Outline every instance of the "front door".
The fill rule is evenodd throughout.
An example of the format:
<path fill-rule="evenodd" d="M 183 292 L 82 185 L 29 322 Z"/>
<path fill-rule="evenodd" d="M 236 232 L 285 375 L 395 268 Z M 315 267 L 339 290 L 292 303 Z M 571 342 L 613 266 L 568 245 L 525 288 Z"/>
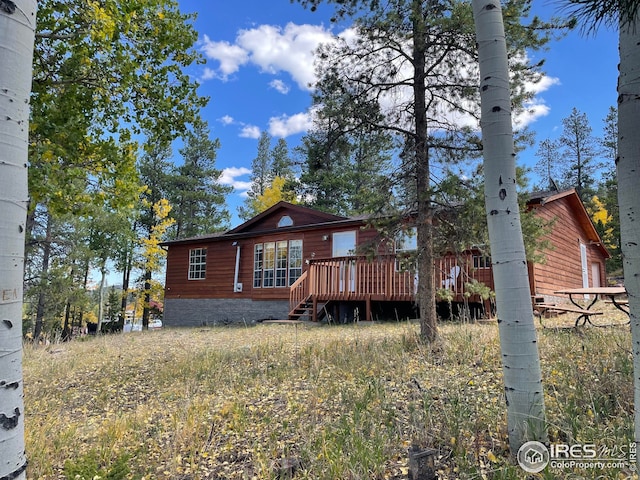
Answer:
<path fill-rule="evenodd" d="M 587 255 L 587 248 L 585 244 L 581 243 L 580 244 L 581 263 L 582 277 L 582 285 L 585 289 L 589 287 L 589 277 Z M 589 295 L 584 295 L 584 299 L 589 299 Z"/>

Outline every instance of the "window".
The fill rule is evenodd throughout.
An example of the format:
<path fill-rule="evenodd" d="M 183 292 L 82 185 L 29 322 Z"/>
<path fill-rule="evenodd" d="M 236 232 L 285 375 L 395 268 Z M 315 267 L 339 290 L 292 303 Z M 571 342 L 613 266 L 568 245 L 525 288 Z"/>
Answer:
<path fill-rule="evenodd" d="M 293 224 L 293 220 L 290 216 L 286 215 L 283 215 L 280 219 L 277 225 L 277 227 L 283 227 L 292 226 Z"/>
<path fill-rule="evenodd" d="M 274 278 L 275 256 L 275 242 L 264 243 L 265 256 L 264 254 L 263 284 L 263 287 L 274 287 Z"/>
<path fill-rule="evenodd" d="M 206 278 L 206 262 L 207 248 L 198 248 L 196 249 L 191 249 L 189 257 L 189 263 L 188 280 L 200 280 Z"/>
<path fill-rule="evenodd" d="M 474 255 L 473 258 L 473 265 L 474 269 L 487 269 L 491 268 L 491 257 L 489 256 Z"/>
<path fill-rule="evenodd" d="M 289 281 L 288 285 L 291 286 L 302 274 L 302 240 L 291 240 L 289 243 Z"/>
<path fill-rule="evenodd" d="M 332 257 L 354 256 L 356 247 L 356 231 L 346 231 L 344 232 L 335 232 L 332 236 L 333 239 L 332 244 Z"/>
<path fill-rule="evenodd" d="M 284 241 L 262 243 L 254 245 L 254 279 L 253 284 L 254 288 L 286 287 L 292 285 L 302 274 L 302 240 L 294 240 Z"/>
<path fill-rule="evenodd" d="M 253 287 L 258 288 L 262 286 L 263 259 L 263 252 L 264 252 L 262 244 L 256 244 L 254 247 L 254 268 Z"/>
<path fill-rule="evenodd" d="M 395 249 L 396 253 L 401 252 L 413 252 L 417 250 L 417 233 L 415 227 L 413 227 L 408 230 L 399 232 L 396 238 L 395 245 Z"/>
<path fill-rule="evenodd" d="M 275 276 L 275 287 L 282 287 L 286 286 L 287 268 L 287 241 L 280 241 L 276 243 L 276 253 Z"/>
<path fill-rule="evenodd" d="M 402 231 L 397 234 L 395 242 L 396 264 L 396 271 L 411 271 L 415 270 L 415 254 L 417 250 L 417 233 L 414 226 L 406 231 Z"/>

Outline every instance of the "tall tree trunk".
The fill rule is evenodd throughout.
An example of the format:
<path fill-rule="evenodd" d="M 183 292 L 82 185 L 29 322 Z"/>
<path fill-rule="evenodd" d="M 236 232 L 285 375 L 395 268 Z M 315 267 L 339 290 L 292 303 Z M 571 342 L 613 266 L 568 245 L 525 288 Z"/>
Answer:
<path fill-rule="evenodd" d="M 415 105 L 415 129 L 414 150 L 416 169 L 417 209 L 417 219 L 418 269 L 419 277 L 417 297 L 420 313 L 421 338 L 426 341 L 431 342 L 437 337 L 435 298 L 433 244 L 433 211 L 431 201 L 426 94 L 426 86 L 425 82 L 426 74 L 425 59 L 426 41 L 426 28 L 421 1 L 415 0 L 412 6 L 414 71 L 413 90 Z"/>
<path fill-rule="evenodd" d="M 631 323 L 634 375 L 634 385 L 635 425 L 634 434 L 636 445 L 640 442 L 640 261 L 640 192 L 638 188 L 638 176 L 640 172 L 640 137 L 637 132 L 640 125 L 640 45 L 640 15 L 636 14 L 635 22 L 627 23 L 622 21 L 620 28 L 619 52 L 620 56 L 618 91 L 618 150 L 617 169 L 621 248 L 623 262 L 625 286 L 629 296 L 629 304 Z M 640 469 L 640 458 L 637 458 L 638 465 Z"/>
<path fill-rule="evenodd" d="M 147 330 L 149 325 L 150 313 L 151 289 L 151 285 L 152 273 L 150 269 L 145 270 L 144 283 L 144 298 L 143 309 L 142 326 L 144 330 Z"/>
<path fill-rule="evenodd" d="M 101 332 L 104 315 L 104 290 L 106 279 L 106 259 L 103 259 L 102 262 L 100 272 L 101 270 L 101 277 L 98 295 L 98 321 L 97 332 Z"/>
<path fill-rule="evenodd" d="M 481 112 L 485 181 L 485 199 L 493 269 L 505 390 L 510 449 L 514 455 L 527 440 L 546 440 L 543 389 L 526 259 L 517 198 L 516 183 L 515 153 L 513 140 L 507 52 L 501 9 L 499 0 L 472 0 L 479 54 L 481 102 Z"/>
<path fill-rule="evenodd" d="M 126 253 L 126 257 L 123 268 L 122 275 L 122 292 L 120 316 L 120 320 L 124 326 L 124 324 L 126 317 L 126 310 L 129 293 L 130 276 L 132 268 L 133 260 L 133 254 L 132 250 Z M 132 324 L 135 320 L 135 318 L 132 318 Z"/>
<path fill-rule="evenodd" d="M 66 342 L 70 340 L 72 336 L 71 332 L 73 328 L 73 321 L 71 313 L 71 301 L 67 300 L 65 308 L 65 313 L 62 334 L 62 341 Z"/>
<path fill-rule="evenodd" d="M 49 265 L 51 250 L 51 238 L 52 220 L 51 216 L 48 212 L 45 216 L 46 225 L 45 232 L 45 237 L 42 243 L 42 262 L 40 274 L 39 290 L 38 295 L 38 300 L 34 330 L 34 341 L 38 342 L 42 334 L 48 286 L 48 279 Z"/>
<path fill-rule="evenodd" d="M 29 102 L 37 4 L 36 0 L 15 0 L 15 2 L 3 2 L 0 12 L 0 130 L 0 189 L 2 195 L 0 202 L 0 290 L 2 294 L 0 305 L 0 416 L 2 423 L 0 430 L 0 478 L 25 479 L 26 459 L 24 443 L 24 421 L 22 363 L 22 316 L 25 234 L 28 199 L 27 183 Z"/>

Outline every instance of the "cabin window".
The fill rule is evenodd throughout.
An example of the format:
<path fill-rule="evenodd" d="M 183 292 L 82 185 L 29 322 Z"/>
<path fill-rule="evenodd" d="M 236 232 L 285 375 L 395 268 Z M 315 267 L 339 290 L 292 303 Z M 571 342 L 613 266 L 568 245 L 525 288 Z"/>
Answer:
<path fill-rule="evenodd" d="M 302 274 L 302 240 L 291 240 L 289 243 L 289 281 L 288 285 L 291 286 Z"/>
<path fill-rule="evenodd" d="M 407 230 L 399 232 L 396 237 L 394 246 L 396 257 L 396 271 L 410 271 L 415 270 L 415 253 L 417 249 L 417 235 L 416 228 L 414 227 Z"/>
<path fill-rule="evenodd" d="M 253 287 L 257 288 L 261 287 L 262 283 L 263 264 L 264 254 L 263 244 L 256 244 L 254 247 L 254 268 Z"/>
<path fill-rule="evenodd" d="M 263 282 L 263 287 L 273 287 L 274 283 L 275 251 L 275 242 L 264 243 L 264 252 L 265 250 L 264 259 Z"/>
<path fill-rule="evenodd" d="M 290 216 L 286 215 L 283 215 L 280 219 L 277 225 L 277 227 L 283 227 L 292 226 L 293 224 L 293 220 Z"/>
<path fill-rule="evenodd" d="M 254 279 L 253 284 L 254 288 L 287 287 L 293 284 L 302 275 L 302 240 L 293 240 L 289 241 L 268 242 L 263 244 L 256 244 L 254 247 Z"/>
<path fill-rule="evenodd" d="M 287 281 L 287 241 L 280 241 L 276 243 L 276 258 L 275 281 L 275 287 L 282 287 L 287 286 L 286 279 Z"/>
<path fill-rule="evenodd" d="M 417 249 L 417 235 L 416 228 L 414 227 L 404 231 L 400 231 L 396 237 L 395 244 L 395 252 L 415 252 Z"/>
<path fill-rule="evenodd" d="M 206 262 L 207 248 L 198 248 L 196 249 L 191 249 L 189 256 L 189 263 L 188 280 L 200 280 L 206 278 Z"/>
<path fill-rule="evenodd" d="M 476 269 L 487 269 L 491 268 L 491 257 L 489 256 L 475 255 L 473 257 L 473 268 Z"/>

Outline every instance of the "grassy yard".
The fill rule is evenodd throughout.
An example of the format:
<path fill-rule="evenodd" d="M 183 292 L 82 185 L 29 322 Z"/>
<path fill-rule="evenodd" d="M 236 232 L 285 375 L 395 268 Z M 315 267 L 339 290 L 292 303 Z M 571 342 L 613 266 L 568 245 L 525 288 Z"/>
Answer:
<path fill-rule="evenodd" d="M 29 458 L 28 478 L 62 478 L 229 479 L 276 478 L 289 461 L 295 468 L 295 479 L 407 479 L 407 450 L 412 444 L 437 449 L 436 466 L 440 478 L 526 478 L 523 470 L 509 461 L 497 325 L 493 324 L 441 324 L 439 344 L 427 347 L 417 342 L 417 325 L 409 323 L 361 323 L 347 326 L 263 325 L 247 328 L 201 328 L 112 335 L 44 347 L 26 347 L 24 361 L 27 451 Z M 549 434 L 551 442 L 594 443 L 601 447 L 617 448 L 632 442 L 632 365 L 628 327 L 601 328 L 590 327 L 571 330 L 539 329 L 539 343 L 544 377 Z M 540 473 L 529 478 L 630 478 L 626 469 L 571 470 Z"/>

